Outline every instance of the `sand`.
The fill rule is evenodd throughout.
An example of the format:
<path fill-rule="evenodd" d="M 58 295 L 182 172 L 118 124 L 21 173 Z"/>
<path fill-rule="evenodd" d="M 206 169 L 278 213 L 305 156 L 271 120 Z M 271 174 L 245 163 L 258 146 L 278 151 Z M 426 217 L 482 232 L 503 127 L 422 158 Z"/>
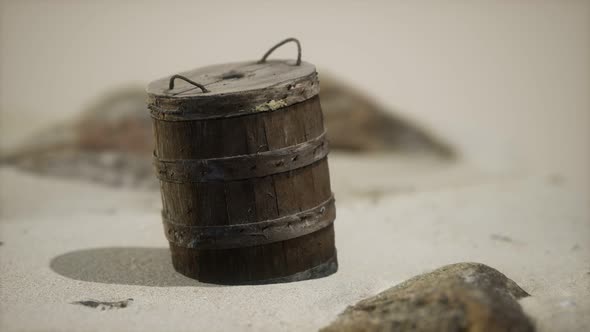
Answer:
<path fill-rule="evenodd" d="M 158 193 L 117 190 L 86 183 L 37 177 L 9 168 L 0 169 L 2 211 L 0 261 L 2 300 L 0 307 L 2 330 L 48 331 L 52 330 L 123 331 L 205 330 L 210 331 L 244 330 L 257 331 L 311 331 L 326 325 L 348 305 L 374 294 L 410 277 L 449 263 L 468 261 L 482 262 L 498 269 L 514 280 L 533 296 L 520 301 L 527 314 L 531 315 L 541 331 L 586 329 L 590 327 L 588 292 L 590 283 L 590 271 L 587 263 L 590 259 L 588 189 L 565 175 L 508 173 L 485 173 L 466 163 L 449 165 L 384 157 L 367 159 L 336 154 L 331 160 L 338 212 L 336 231 L 340 270 L 330 277 L 289 284 L 232 287 L 198 283 L 175 273 L 172 269 L 160 222 Z M 71 303 L 84 300 L 117 301 L 133 298 L 127 308 L 102 310 Z M 348 174 L 358 163 L 371 170 L 365 182 L 353 181 Z"/>

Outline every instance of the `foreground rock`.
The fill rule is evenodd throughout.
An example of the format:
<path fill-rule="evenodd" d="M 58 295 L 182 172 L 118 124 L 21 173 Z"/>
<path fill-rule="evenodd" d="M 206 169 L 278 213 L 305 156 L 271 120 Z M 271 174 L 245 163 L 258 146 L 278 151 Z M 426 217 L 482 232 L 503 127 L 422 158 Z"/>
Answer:
<path fill-rule="evenodd" d="M 366 299 L 348 308 L 330 325 L 320 332 L 351 331 L 534 331 L 534 325 L 525 315 L 517 300 L 529 295 L 514 282 L 495 269 L 479 263 L 458 263 L 440 268 L 432 272 L 414 277 L 371 298 Z"/>

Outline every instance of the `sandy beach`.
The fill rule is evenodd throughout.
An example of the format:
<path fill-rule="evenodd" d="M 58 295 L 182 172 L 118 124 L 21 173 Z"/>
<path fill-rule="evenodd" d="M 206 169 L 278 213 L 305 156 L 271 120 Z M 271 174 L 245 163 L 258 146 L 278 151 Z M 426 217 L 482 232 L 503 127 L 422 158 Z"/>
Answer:
<path fill-rule="evenodd" d="M 149 3 L 139 7 L 132 3 L 2 2 L 0 12 L 0 148 L 12 148 L 38 130 L 73 117 L 102 93 L 128 85 L 144 86 L 149 80 L 206 64 L 254 58 L 271 43 L 293 34 L 302 39 L 305 59 L 343 79 L 395 112 L 433 130 L 456 148 L 460 158 L 447 162 L 405 155 L 331 153 L 329 158 L 332 187 L 336 197 L 337 217 L 335 224 L 339 271 L 329 277 L 293 283 L 252 286 L 223 286 L 199 283 L 173 271 L 160 216 L 161 203 L 159 191 L 111 187 L 87 181 L 37 175 L 9 166 L 0 166 L 0 331 L 315 331 L 331 323 L 346 307 L 415 276 L 447 264 L 472 261 L 487 264 L 509 277 L 531 295 L 518 301 L 539 331 L 590 331 L 590 119 L 590 3 L 586 1 L 466 4 L 462 2 L 380 3 L 365 5 L 308 2 L 285 13 L 285 6 L 260 4 L 256 12 L 251 4 Z M 86 307 L 76 301 L 125 301 L 124 308 Z M 289 57 L 292 50 L 282 50 L 277 56 Z M 219 27 L 214 34 L 200 27 Z"/>
<path fill-rule="evenodd" d="M 481 262 L 499 269 L 532 295 L 520 302 L 541 331 L 586 329 L 589 323 L 586 313 L 590 307 L 586 295 L 590 284 L 587 263 L 590 258 L 587 191 L 570 178 L 557 179 L 547 174 L 476 174 L 466 166 L 454 166 L 444 172 L 436 165 L 420 174 L 409 165 L 398 165 L 397 169 L 409 168 L 415 173 L 382 185 L 399 191 L 368 191 L 376 186 L 351 188 L 337 186 L 346 173 L 347 157 L 337 155 L 331 159 L 338 202 L 337 244 L 341 270 L 327 278 L 287 284 L 230 287 L 199 283 L 173 272 L 159 217 L 158 192 L 129 192 L 80 183 L 35 177 L 12 169 L 2 169 L 2 246 L 0 250 L 2 290 L 1 320 L 5 330 L 132 330 L 208 330 L 212 331 L 241 330 L 264 331 L 289 330 L 304 331 L 315 330 L 329 323 L 347 306 L 415 275 L 449 263 L 465 261 Z M 82 300 L 118 301 L 133 298 L 133 302 L 125 309 L 103 311 L 70 304 Z M 368 167 L 387 169 L 396 161 L 366 159 L 363 163 Z M 429 178 L 428 185 L 419 184 L 425 176 Z M 372 172 L 375 182 L 380 178 L 379 172 Z"/>

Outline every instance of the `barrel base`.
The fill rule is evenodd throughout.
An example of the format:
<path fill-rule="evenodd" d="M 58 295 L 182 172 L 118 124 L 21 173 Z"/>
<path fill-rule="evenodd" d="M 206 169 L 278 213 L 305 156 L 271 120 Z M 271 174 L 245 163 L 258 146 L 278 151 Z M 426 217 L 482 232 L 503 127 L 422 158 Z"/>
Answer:
<path fill-rule="evenodd" d="M 338 268 L 337 256 L 335 256 L 323 263 L 308 270 L 301 272 L 285 277 L 263 280 L 250 283 L 251 284 L 263 284 L 284 283 L 300 281 L 315 279 L 326 277 L 337 272 Z"/>
<path fill-rule="evenodd" d="M 214 250 L 203 250 L 180 247 L 170 244 L 173 265 L 176 271 L 190 278 L 196 279 L 202 282 L 226 285 L 262 284 L 283 283 L 326 277 L 336 272 L 338 268 L 336 249 L 334 243 L 334 229 L 332 224 L 316 232 L 303 236 L 285 241 L 250 247 Z"/>

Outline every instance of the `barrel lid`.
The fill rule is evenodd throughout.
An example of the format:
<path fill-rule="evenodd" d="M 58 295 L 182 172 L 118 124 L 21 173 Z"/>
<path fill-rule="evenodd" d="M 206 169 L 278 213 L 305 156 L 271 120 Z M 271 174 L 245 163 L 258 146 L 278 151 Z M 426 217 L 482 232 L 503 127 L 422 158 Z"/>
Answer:
<path fill-rule="evenodd" d="M 154 118 L 171 121 L 194 120 L 238 116 L 258 112 L 273 111 L 311 98 L 319 93 L 319 83 L 315 66 L 309 63 L 298 60 L 269 60 L 267 61 L 255 61 L 221 64 L 208 66 L 188 71 L 151 82 L 147 87 L 148 99 L 148 105 Z"/>

